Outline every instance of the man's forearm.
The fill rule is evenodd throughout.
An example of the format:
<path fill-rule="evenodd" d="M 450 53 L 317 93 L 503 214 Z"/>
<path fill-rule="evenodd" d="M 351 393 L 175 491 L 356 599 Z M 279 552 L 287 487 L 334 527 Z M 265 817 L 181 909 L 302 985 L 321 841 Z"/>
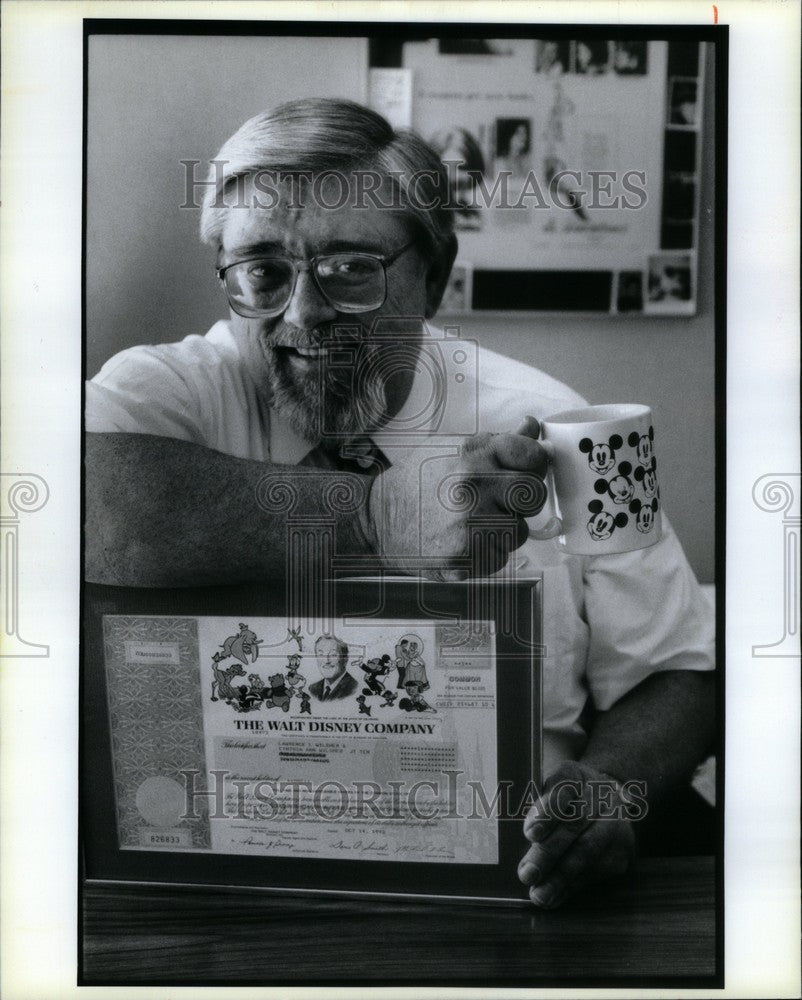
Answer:
<path fill-rule="evenodd" d="M 714 736 L 715 704 L 715 680 L 712 672 L 667 671 L 653 674 L 625 696 L 610 709 L 597 717 L 582 759 L 585 763 L 623 782 L 630 779 L 644 780 L 647 785 L 647 799 L 654 806 L 667 794 L 687 781 L 696 766 L 710 750 Z"/>
<path fill-rule="evenodd" d="M 348 473 L 275 465 L 231 457 L 207 448 L 169 438 L 132 434 L 88 434 L 86 448 L 86 576 L 92 582 L 131 586 L 191 586 L 286 578 L 288 567 L 288 514 L 311 518 L 311 527 L 332 523 L 337 553 L 369 555 L 367 504 L 369 479 Z M 326 559 L 326 546 L 306 545 L 302 570 L 310 568 L 307 559 Z"/>

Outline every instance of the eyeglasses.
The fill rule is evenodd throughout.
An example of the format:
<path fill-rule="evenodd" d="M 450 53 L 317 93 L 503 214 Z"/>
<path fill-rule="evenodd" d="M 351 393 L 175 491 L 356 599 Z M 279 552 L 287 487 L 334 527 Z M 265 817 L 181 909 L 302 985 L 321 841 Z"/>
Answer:
<path fill-rule="evenodd" d="M 272 317 L 281 314 L 291 301 L 300 271 L 310 271 L 316 286 L 325 299 L 340 312 L 357 313 L 375 310 L 384 304 L 387 292 L 386 268 L 416 242 L 411 241 L 387 256 L 358 252 L 343 252 L 322 254 L 307 260 L 300 260 L 288 257 L 259 257 L 236 262 L 217 269 L 217 276 L 223 282 L 231 308 L 245 318 Z"/>

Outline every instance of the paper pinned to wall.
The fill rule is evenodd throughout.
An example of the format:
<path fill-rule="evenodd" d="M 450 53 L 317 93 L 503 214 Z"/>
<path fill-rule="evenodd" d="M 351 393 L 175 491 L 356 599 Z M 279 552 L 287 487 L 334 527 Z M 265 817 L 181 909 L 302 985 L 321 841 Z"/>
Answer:
<path fill-rule="evenodd" d="M 371 68 L 369 80 L 369 106 L 384 116 L 393 128 L 410 128 L 412 124 L 412 73 L 411 69 L 381 68 Z"/>

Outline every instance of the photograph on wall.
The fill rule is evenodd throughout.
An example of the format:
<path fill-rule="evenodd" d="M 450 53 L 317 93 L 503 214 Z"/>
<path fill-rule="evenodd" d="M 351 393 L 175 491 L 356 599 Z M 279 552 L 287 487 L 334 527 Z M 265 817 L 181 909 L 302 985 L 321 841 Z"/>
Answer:
<path fill-rule="evenodd" d="M 532 125 L 530 120 L 525 118 L 514 118 L 510 119 L 497 119 L 494 125 L 494 165 L 497 173 L 503 172 L 512 179 L 524 179 L 532 168 L 533 162 L 532 139 Z"/>
<path fill-rule="evenodd" d="M 668 75 L 670 67 L 690 65 L 692 56 L 679 54 L 683 42 L 584 36 L 515 40 L 508 55 L 495 63 L 491 81 L 479 60 L 462 60 L 455 79 L 453 56 L 444 56 L 443 41 L 410 37 L 396 44 L 372 43 L 370 59 L 378 66 L 392 65 L 410 74 L 412 85 L 411 125 L 428 138 L 447 164 L 456 205 L 456 225 L 463 235 L 460 249 L 469 255 L 479 276 L 483 269 L 524 276 L 545 253 L 550 269 L 570 274 L 586 271 L 605 272 L 609 286 L 585 297 L 585 309 L 612 312 L 611 286 L 619 269 L 647 269 L 649 256 L 662 249 L 695 249 L 696 202 L 690 187 L 690 205 L 678 216 L 669 210 L 682 201 L 679 181 L 669 193 L 662 190 L 666 177 L 697 174 L 701 149 L 697 141 L 702 74 L 684 79 L 693 89 L 696 111 L 691 112 L 690 90 Z M 509 299 L 508 311 L 561 311 L 556 285 L 547 286 L 537 300 L 523 292 Z M 486 291 L 498 286 L 478 280 L 474 311 L 503 311 L 505 307 Z M 679 115 L 691 116 L 693 123 L 684 133 L 672 124 Z M 688 43 L 698 64 L 699 45 Z M 680 234 L 676 224 L 687 219 L 689 224 Z M 672 297 L 661 307 L 668 314 Z"/>
<path fill-rule="evenodd" d="M 622 75 L 642 75 L 648 72 L 648 53 L 647 42 L 640 40 L 633 40 L 629 41 L 613 41 L 613 48 L 612 61 L 615 72 Z"/>
<path fill-rule="evenodd" d="M 606 41 L 590 40 L 578 40 L 573 43 L 574 49 L 574 59 L 573 68 L 575 73 L 589 75 L 603 75 L 610 71 L 611 65 L 610 43 Z"/>
<path fill-rule="evenodd" d="M 479 193 L 487 173 L 486 158 L 482 148 L 483 126 L 474 132 L 462 127 L 450 125 L 427 135 L 428 141 L 448 169 L 450 195 L 454 203 L 454 222 L 456 230 L 478 230 L 482 228 L 484 215 Z"/>
<path fill-rule="evenodd" d="M 671 95 L 669 107 L 669 124 L 673 126 L 681 126 L 694 127 L 698 125 L 699 108 L 698 103 L 698 85 L 696 79 L 675 79 L 671 79 Z"/>
<path fill-rule="evenodd" d="M 557 75 L 569 72 L 571 68 L 571 41 L 548 39 L 540 39 L 535 42 L 536 59 L 535 64 L 535 69 L 537 73 Z"/>
<path fill-rule="evenodd" d="M 691 258 L 686 254 L 664 254 L 651 257 L 649 263 L 645 309 L 647 313 L 670 313 L 685 310 L 689 312 L 693 310 L 693 291 Z"/>

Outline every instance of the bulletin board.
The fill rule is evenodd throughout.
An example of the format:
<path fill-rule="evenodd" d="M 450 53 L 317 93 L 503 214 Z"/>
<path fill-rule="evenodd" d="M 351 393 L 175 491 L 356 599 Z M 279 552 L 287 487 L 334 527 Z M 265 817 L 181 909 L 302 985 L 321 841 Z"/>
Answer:
<path fill-rule="evenodd" d="M 493 311 L 574 311 L 647 315 L 689 315 L 695 313 L 704 42 L 584 35 L 580 28 L 577 37 L 499 38 L 444 37 L 370 40 L 369 102 L 397 127 L 411 127 L 434 146 L 448 170 L 460 253 L 440 312 L 454 314 Z"/>

